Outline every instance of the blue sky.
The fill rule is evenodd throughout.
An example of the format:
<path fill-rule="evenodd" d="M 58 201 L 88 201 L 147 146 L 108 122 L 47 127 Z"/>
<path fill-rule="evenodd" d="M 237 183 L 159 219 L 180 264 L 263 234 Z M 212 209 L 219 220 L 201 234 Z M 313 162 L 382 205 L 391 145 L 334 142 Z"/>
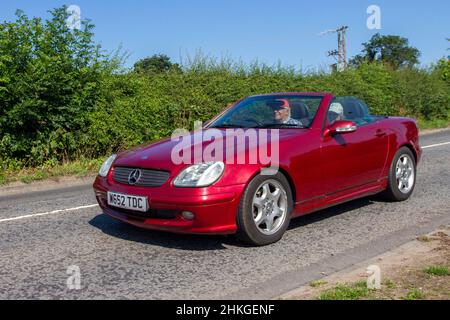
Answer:
<path fill-rule="evenodd" d="M 422 65 L 427 65 L 450 53 L 446 49 L 450 46 L 444 38 L 450 38 L 450 2 L 446 0 L 431 0 L 419 2 L 402 0 L 343 0 L 339 1 L 323 0 L 310 1 L 292 0 L 191 0 L 187 1 L 175 0 L 159 0 L 149 1 L 129 0 L 125 1 L 109 0 L 73 0 L 69 1 L 49 0 L 1 0 L 0 5 L 0 21 L 13 19 L 15 10 L 19 8 L 23 10 L 30 16 L 48 17 L 47 10 L 63 5 L 78 5 L 81 9 L 81 17 L 92 19 L 96 27 L 96 40 L 108 51 L 113 51 L 121 45 L 131 54 L 128 60 L 128 65 L 133 64 L 137 59 L 157 53 L 164 53 L 170 56 L 174 62 L 179 62 L 180 56 L 193 55 L 199 49 L 206 54 L 218 57 L 225 55 L 248 62 L 256 60 L 270 64 L 274 64 L 280 61 L 285 65 L 293 65 L 304 70 L 312 68 L 324 67 L 334 61 L 326 56 L 327 50 L 336 49 L 337 35 L 318 36 L 321 31 L 343 25 L 350 26 L 347 37 L 349 57 L 361 52 L 361 43 L 367 41 L 378 30 L 369 30 L 366 25 L 368 6 L 374 4 L 380 6 L 382 27 L 379 33 L 400 35 L 409 39 L 411 44 L 422 52 L 421 61 Z"/>

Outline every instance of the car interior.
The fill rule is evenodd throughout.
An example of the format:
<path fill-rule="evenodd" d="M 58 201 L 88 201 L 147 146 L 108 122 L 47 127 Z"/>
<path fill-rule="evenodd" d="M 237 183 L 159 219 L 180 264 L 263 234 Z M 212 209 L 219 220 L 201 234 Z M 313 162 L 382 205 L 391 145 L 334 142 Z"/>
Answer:
<path fill-rule="evenodd" d="M 381 118 L 376 116 L 371 115 L 367 106 L 361 101 L 357 99 L 353 98 L 338 98 L 330 104 L 327 117 L 328 117 L 328 123 L 331 124 L 338 120 L 347 120 L 355 122 L 356 126 L 361 126 L 366 124 L 371 123 Z"/>
<path fill-rule="evenodd" d="M 300 121 L 303 125 L 308 126 L 310 125 L 312 120 L 310 116 L 310 112 L 308 107 L 305 103 L 301 102 L 293 102 L 290 104 L 291 108 L 291 116 L 292 118 Z"/>

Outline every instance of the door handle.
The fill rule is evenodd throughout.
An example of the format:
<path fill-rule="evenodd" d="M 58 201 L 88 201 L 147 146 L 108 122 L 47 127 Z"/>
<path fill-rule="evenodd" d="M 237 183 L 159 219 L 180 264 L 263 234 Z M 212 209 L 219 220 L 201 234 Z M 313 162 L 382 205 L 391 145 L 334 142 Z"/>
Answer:
<path fill-rule="evenodd" d="M 376 133 L 376 137 L 380 138 L 386 136 L 386 133 L 381 130 L 377 130 Z"/>

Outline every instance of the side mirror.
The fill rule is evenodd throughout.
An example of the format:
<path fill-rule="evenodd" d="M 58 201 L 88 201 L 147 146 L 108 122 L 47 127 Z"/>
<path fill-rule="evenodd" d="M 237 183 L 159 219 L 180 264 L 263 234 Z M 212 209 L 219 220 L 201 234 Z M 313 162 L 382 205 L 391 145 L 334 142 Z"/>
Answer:
<path fill-rule="evenodd" d="M 332 125 L 325 129 L 324 136 L 332 136 L 338 134 L 343 134 L 355 132 L 357 130 L 357 126 L 353 121 L 341 120 L 337 120 L 339 121 L 335 121 Z"/>

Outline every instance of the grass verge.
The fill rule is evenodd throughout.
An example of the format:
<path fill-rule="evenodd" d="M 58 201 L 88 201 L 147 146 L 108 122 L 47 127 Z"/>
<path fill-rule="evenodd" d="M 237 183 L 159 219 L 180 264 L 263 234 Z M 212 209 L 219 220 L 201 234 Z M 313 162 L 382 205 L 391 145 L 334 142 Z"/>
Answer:
<path fill-rule="evenodd" d="M 365 281 L 360 281 L 355 283 L 349 284 L 339 284 L 333 288 L 326 290 L 319 295 L 318 300 L 358 300 L 365 297 L 370 293 L 368 289 Z"/>
<path fill-rule="evenodd" d="M 450 271 L 448 266 L 442 265 L 438 265 L 436 266 L 431 266 L 427 268 L 424 269 L 424 272 L 431 275 L 438 276 L 450 276 Z"/>
<path fill-rule="evenodd" d="M 448 119 L 441 119 L 427 120 L 418 118 L 417 121 L 418 125 L 421 130 L 436 129 L 450 128 L 450 118 Z"/>
<path fill-rule="evenodd" d="M 76 177 L 84 177 L 96 174 L 104 159 L 81 159 L 76 161 L 48 166 L 43 166 L 32 168 L 10 169 L 2 170 L 0 173 L 0 186 L 19 181 L 25 183 L 30 183 L 34 181 L 49 179 L 57 177 L 71 176 Z"/>
<path fill-rule="evenodd" d="M 409 290 L 405 298 L 405 300 L 420 300 L 424 298 L 424 295 L 421 290 L 414 288 L 413 288 Z"/>
<path fill-rule="evenodd" d="M 306 300 L 430 300 L 450 300 L 450 226 L 443 225 L 433 232 L 418 238 L 399 247 L 364 262 L 356 269 L 339 272 L 315 281 L 281 297 L 283 299 Z M 381 288 L 374 290 L 367 288 L 367 268 L 367 266 L 376 265 L 380 268 Z"/>

